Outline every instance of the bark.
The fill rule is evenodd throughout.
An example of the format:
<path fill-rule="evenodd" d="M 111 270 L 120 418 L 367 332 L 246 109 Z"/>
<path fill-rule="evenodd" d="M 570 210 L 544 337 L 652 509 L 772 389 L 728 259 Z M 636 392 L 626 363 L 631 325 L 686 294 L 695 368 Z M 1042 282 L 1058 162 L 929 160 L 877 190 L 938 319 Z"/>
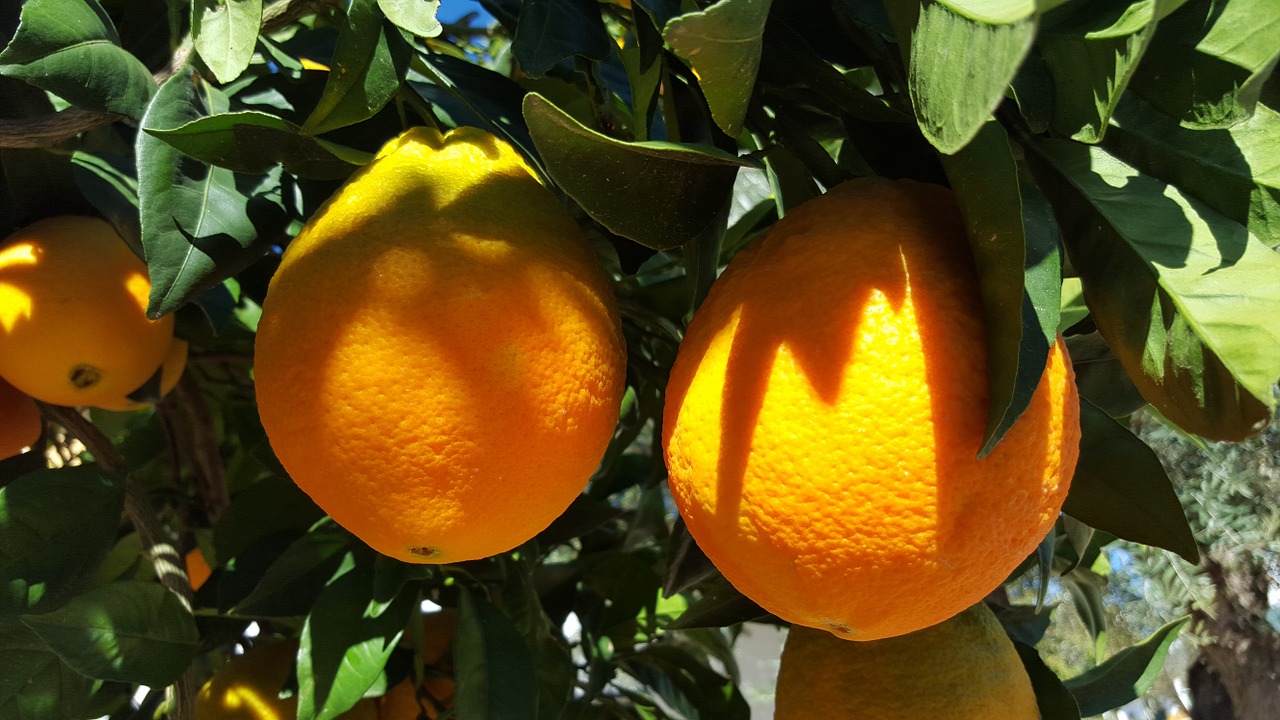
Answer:
<path fill-rule="evenodd" d="M 1273 720 L 1280 716 L 1280 635 L 1266 622 L 1268 574 L 1257 558 L 1241 552 L 1227 566 L 1210 555 L 1205 556 L 1206 570 L 1217 591 L 1211 613 L 1199 612 L 1195 613 L 1200 634 L 1207 639 L 1189 675 L 1190 690 L 1193 698 L 1192 720 Z"/>

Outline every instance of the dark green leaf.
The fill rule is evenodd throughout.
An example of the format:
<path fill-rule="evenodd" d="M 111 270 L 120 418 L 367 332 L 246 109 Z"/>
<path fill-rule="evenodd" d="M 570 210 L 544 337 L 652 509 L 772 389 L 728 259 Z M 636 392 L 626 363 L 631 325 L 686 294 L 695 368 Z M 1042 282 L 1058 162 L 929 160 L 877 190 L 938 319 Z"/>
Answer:
<path fill-rule="evenodd" d="M 1062 577 L 1065 585 L 1069 591 L 1078 614 L 1094 641 L 1095 649 L 1104 647 L 1107 630 L 1107 618 L 1103 602 L 1103 596 L 1106 592 L 1106 579 L 1086 568 L 1078 567 Z"/>
<path fill-rule="evenodd" d="M 560 61 L 575 55 L 598 60 L 606 57 L 610 49 L 611 41 L 605 29 L 596 0 L 526 0 L 521 3 L 519 22 L 511 49 L 524 72 L 532 77 L 542 77 Z"/>
<path fill-rule="evenodd" d="M 320 528 L 307 533 L 293 542 L 267 569 L 249 595 L 238 603 L 232 613 L 259 616 L 303 615 L 309 610 L 314 599 L 333 575 L 341 559 L 341 553 L 348 549 L 350 542 L 349 535 Z"/>
<path fill-rule="evenodd" d="M 1200 1 L 1188 3 L 1162 21 L 1130 86 L 1165 114 L 1189 126 L 1208 128 L 1227 127 L 1248 118 L 1253 112 L 1264 84 L 1280 59 L 1280 4 L 1270 0 L 1234 0 L 1223 2 Z"/>
<path fill-rule="evenodd" d="M 1031 47 L 1036 28 L 1035 3 L 1031 0 L 1010 0 L 995 3 L 966 0 L 942 0 L 923 4 L 917 12 L 901 12 L 908 4 L 890 4 L 898 38 L 910 38 L 908 85 L 918 124 L 926 137 L 939 151 L 949 154 L 959 151 L 982 130 L 992 112 L 1004 98 L 1007 89 Z M 968 58 L 982 58 L 981 62 L 969 62 Z"/>
<path fill-rule="evenodd" d="M 1037 152 L 1053 167 L 1037 173 L 1054 202 L 1072 263 L 1079 273 L 1094 322 L 1147 400 L 1181 428 L 1210 439 L 1242 439 L 1266 422 L 1275 403 L 1271 388 L 1280 376 L 1280 283 L 1280 257 L 1235 223 L 1169 185 L 1142 174 L 1101 150 L 1058 141 L 1037 144 Z"/>
<path fill-rule="evenodd" d="M 156 86 L 144 64 L 119 45 L 119 38 L 108 16 L 96 0 L 29 0 L 23 6 L 19 27 L 13 39 L 0 55 L 0 74 L 21 79 L 44 90 L 54 93 L 83 109 L 125 115 L 136 120 L 141 116 Z"/>
<path fill-rule="evenodd" d="M 695 657 L 683 648 L 670 644 L 659 642 L 648 645 L 639 653 L 626 659 L 622 666 L 653 689 L 675 708 L 688 708 L 686 716 L 729 720 L 749 720 L 750 709 L 733 680 L 714 671 L 701 658 Z"/>
<path fill-rule="evenodd" d="M 475 64 L 440 53 L 420 55 L 433 84 L 410 81 L 414 90 L 439 108 L 446 109 L 456 125 L 472 125 L 488 129 L 506 139 L 530 157 L 536 155 L 521 113 L 521 105 L 525 92 L 522 87 L 503 75 Z"/>
<path fill-rule="evenodd" d="M 1164 625 L 1139 644 L 1126 648 L 1092 669 L 1076 677 L 1066 680 L 1064 684 L 1077 701 L 1081 716 L 1094 716 L 1137 699 L 1153 684 L 1159 674 L 1170 646 L 1182 628 L 1189 622 L 1189 618 L 1183 618 Z"/>
<path fill-rule="evenodd" d="M 1035 649 L 1029 645 L 1015 640 L 1014 645 L 1031 681 L 1032 687 L 1035 693 L 1040 713 L 1041 720 L 1080 720 L 1081 714 L 1074 698 L 1054 672 L 1046 666 Z"/>
<path fill-rule="evenodd" d="M 500 602 L 532 652 L 538 689 L 538 720 L 557 720 L 571 694 L 577 673 L 568 647 L 559 639 L 560 635 L 555 631 L 539 597 L 534 578 L 536 568 L 532 556 L 522 552 L 517 560 L 502 558 L 505 575 Z"/>
<path fill-rule="evenodd" d="M 253 111 L 218 114 L 200 118 L 173 129 L 143 129 L 193 158 L 241 173 L 260 174 L 279 164 L 289 173 L 317 179 L 342 179 L 371 159 L 368 155 L 313 137 L 302 135 L 298 127 L 274 115 Z"/>
<path fill-rule="evenodd" d="M 259 236 L 283 228 L 284 216 L 280 206 L 278 177 L 262 179 L 234 175 L 231 170 L 203 165 L 188 158 L 166 142 L 146 132 L 137 134 L 136 145 L 142 237 L 152 286 L 149 314 L 156 317 L 172 311 L 258 260 L 274 236 Z M 208 114 L 227 112 L 227 100 L 216 89 L 181 72 L 163 85 L 142 119 L 142 126 L 154 130 L 172 130 Z"/>
<path fill-rule="evenodd" d="M 668 626 L 672 629 L 686 629 L 708 627 L 723 627 L 768 616 L 768 612 L 740 592 L 724 578 L 720 577 L 708 582 L 703 588 L 701 597 L 690 605 L 688 609 Z"/>
<path fill-rule="evenodd" d="M 1075 335 L 1067 339 L 1067 345 L 1076 376 L 1076 383 L 1081 397 L 1100 408 L 1113 418 L 1125 418 L 1146 405 L 1147 401 L 1138 390 L 1124 366 L 1107 345 L 1100 333 L 1092 332 L 1087 334 Z"/>
<path fill-rule="evenodd" d="M 764 28 L 772 0 L 721 0 L 705 10 L 686 14 L 669 20 L 663 30 L 663 36 L 674 52 L 689 63 L 698 81 L 716 124 L 729 136 L 736 137 L 741 130 L 760 64 Z"/>
<path fill-rule="evenodd" d="M 537 94 L 529 94 L 524 100 L 524 116 L 534 143 L 551 178 L 591 216 L 613 232 L 658 250 L 685 244 L 705 230 L 729 200 L 737 170 L 746 163 L 712 147 L 653 142 L 626 143 L 589 130 Z"/>
<path fill-rule="evenodd" d="M 200 57 L 221 83 L 228 83 L 234 80 L 248 67 L 253 56 L 262 20 L 262 0 L 193 0 L 191 8 L 191 23 L 194 46 Z"/>
<path fill-rule="evenodd" d="M 1087 143 L 1096 143 L 1102 139 L 1113 111 L 1136 69 L 1155 31 L 1159 19 L 1186 0 L 1138 0 L 1125 3 L 1110 3 L 1102 13 L 1095 4 L 1068 5 L 1047 18 L 1037 43 L 1055 87 L 1055 106 L 1053 126 L 1059 133 Z"/>
<path fill-rule="evenodd" d="M 373 564 L 358 564 L 349 553 L 328 584 L 318 596 L 302 630 L 297 669 L 299 688 L 298 720 L 329 720 L 352 708 L 382 675 L 387 660 L 399 641 L 414 609 L 416 593 L 402 592 L 384 601 L 374 596 L 375 574 Z"/>
<path fill-rule="evenodd" d="M 987 332 L 989 404 L 986 430 L 980 456 L 990 452 L 1028 406 L 1044 371 L 1050 348 L 1055 341 L 1059 306 L 1061 264 L 1056 227 L 1050 222 L 1035 222 L 1052 214 L 1041 211 L 1035 218 L 1027 216 L 1044 206 L 1023 203 L 1023 190 L 1007 135 L 999 124 L 993 121 L 986 123 L 970 144 L 955 154 L 942 160 L 965 219 L 969 240 L 981 281 Z"/>
<path fill-rule="evenodd" d="M 282 478 L 271 478 L 259 482 L 233 496 L 232 503 L 214 528 L 214 541 L 217 557 L 223 559 L 234 558 L 256 543 L 285 531 L 293 531 L 299 534 L 325 516 L 324 512 L 292 481 Z"/>
<path fill-rule="evenodd" d="M 458 717 L 499 718 L 506 720 L 537 720 L 538 690 L 533 655 L 509 617 L 483 597 L 475 597 L 465 589 L 461 595 L 460 612 L 454 650 L 454 662 L 457 685 L 456 696 L 456 712 Z"/>
<path fill-rule="evenodd" d="M 65 663 L 87 677 L 156 686 L 170 685 L 181 676 L 197 648 L 199 638 L 194 619 L 179 597 L 155 582 L 121 581 L 97 588 L 72 599 L 56 611 L 40 615 L 25 615 L 22 619 Z"/>
<path fill-rule="evenodd" d="M 1050 609 L 1038 608 L 1034 606 L 1016 605 L 1008 607 L 995 607 L 991 608 L 1010 637 L 1016 642 L 1024 643 L 1030 646 L 1038 644 L 1051 625 Z"/>
<path fill-rule="evenodd" d="M 378 6 L 388 20 L 405 31 L 420 37 L 434 37 L 440 34 L 442 28 L 436 17 L 440 4 L 440 0 L 378 0 Z"/>
<path fill-rule="evenodd" d="M 9 720 L 47 720 L 51 718 L 87 718 L 85 711 L 96 683 L 65 665 L 32 630 L 19 622 L 17 617 L 0 618 L 0 716 Z"/>
<path fill-rule="evenodd" d="M 100 214 L 112 224 L 120 235 L 132 243 L 140 241 L 141 231 L 138 219 L 137 181 L 134 175 L 132 158 L 111 156 L 96 156 L 77 150 L 72 156 L 72 173 L 78 188 Z"/>
<path fill-rule="evenodd" d="M 1186 129 L 1140 100 L 1131 98 L 1119 104 L 1106 143 L 1107 150 L 1145 173 L 1170 183 L 1244 226 L 1270 248 L 1280 247 L 1280 112 L 1260 104 L 1249 119 L 1226 130 L 1211 131 Z"/>
<path fill-rule="evenodd" d="M 1081 436 L 1080 456 L 1063 512 L 1089 525 L 1106 531 L 1124 539 L 1170 550 L 1193 564 L 1198 563 L 1199 552 L 1181 505 L 1168 477 L 1156 454 L 1140 439 L 1087 400 L 1081 402 Z"/>
<path fill-rule="evenodd" d="M 21 477 L 0 490 L 0 586 L 5 594 L 0 600 L 0 614 L 56 607 L 86 585 L 113 545 L 123 507 L 124 485 L 122 481 L 90 466 L 53 470 L 41 470 Z"/>
<path fill-rule="evenodd" d="M 347 7 L 347 22 L 342 25 L 333 57 L 333 70 L 329 73 L 323 95 L 301 129 L 304 134 L 315 135 L 357 123 L 372 117 L 394 97 L 406 75 L 413 50 L 396 27 L 386 22 L 375 0 L 351 0 Z"/>

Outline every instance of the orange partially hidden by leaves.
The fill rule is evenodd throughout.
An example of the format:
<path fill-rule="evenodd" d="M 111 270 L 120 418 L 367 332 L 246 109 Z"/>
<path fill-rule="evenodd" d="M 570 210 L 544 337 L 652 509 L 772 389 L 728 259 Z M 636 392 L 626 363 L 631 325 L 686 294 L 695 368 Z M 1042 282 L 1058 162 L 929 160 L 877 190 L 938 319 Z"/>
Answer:
<path fill-rule="evenodd" d="M 455 681 L 449 677 L 432 677 L 424 680 L 419 692 L 411 680 L 403 681 L 389 691 L 382 699 L 379 711 L 379 720 L 418 720 L 424 716 L 429 720 L 435 720 L 441 711 L 453 708 L 454 704 Z"/>
<path fill-rule="evenodd" d="M 199 548 L 194 548 L 185 555 L 185 564 L 190 586 L 194 590 L 198 590 L 208 579 L 212 573 L 210 566 Z"/>
<path fill-rule="evenodd" d="M 183 340 L 174 338 L 159 370 L 161 374 L 157 400 L 166 396 L 176 385 L 185 371 L 189 353 L 189 344 Z M 137 410 L 150 406 L 152 402 L 143 402 L 131 399 L 127 396 L 111 402 L 102 401 L 95 405 L 100 408 L 113 411 L 125 412 Z"/>
<path fill-rule="evenodd" d="M 38 440 L 42 430 L 42 424 L 40 412 L 34 400 L 0 378 L 0 460 L 19 454 Z"/>
<path fill-rule="evenodd" d="M 198 691 L 195 706 L 195 720 L 293 720 L 297 715 L 298 700 L 296 696 L 281 697 L 285 684 L 293 670 L 299 643 L 294 640 L 258 644 L 241 655 L 233 658 Z M 377 702 L 371 699 L 360 700 L 353 708 L 337 717 L 343 720 L 377 720 Z"/>
<path fill-rule="evenodd" d="M 65 216 L 42 220 L 20 229 L 0 243 L 0 375 L 31 397 L 51 404 L 77 406 L 112 402 L 141 387 L 160 365 L 172 342 L 173 317 L 153 321 L 146 316 L 150 287 L 146 267 L 106 221 L 89 217 Z"/>
<path fill-rule="evenodd" d="M 254 352 L 259 413 L 274 451 L 294 481 L 340 524 L 380 552 L 407 562 L 448 563 L 485 557 L 517 547 L 548 526 L 584 488 L 612 437 L 624 389 L 625 361 L 620 319 L 606 278 L 575 222 L 509 144 L 471 127 L 444 134 L 419 126 L 390 142 L 321 209 L 288 247 L 265 300 Z"/>
<path fill-rule="evenodd" d="M 849 642 L 822 631 L 793 625 L 782 652 L 777 683 L 775 720 L 1040 720 L 1040 714 L 1030 680 L 1015 648 L 991 610 L 981 603 L 940 624 L 898 637 L 865 642 Z"/>
<path fill-rule="evenodd" d="M 782 619 L 863 640 L 904 634 L 942 621 L 986 596 L 1027 556 L 1055 522 L 1075 468 L 1080 432 L 1073 371 L 1061 340 L 1053 347 L 1031 404 L 991 454 L 978 459 L 987 415 L 987 374 L 983 313 L 978 284 L 957 204 L 948 189 L 920 183 L 867 178 L 844 184 L 790 212 L 762 239 L 735 257 L 692 320 L 670 376 L 662 430 L 674 501 L 701 548 L 739 590 Z"/>

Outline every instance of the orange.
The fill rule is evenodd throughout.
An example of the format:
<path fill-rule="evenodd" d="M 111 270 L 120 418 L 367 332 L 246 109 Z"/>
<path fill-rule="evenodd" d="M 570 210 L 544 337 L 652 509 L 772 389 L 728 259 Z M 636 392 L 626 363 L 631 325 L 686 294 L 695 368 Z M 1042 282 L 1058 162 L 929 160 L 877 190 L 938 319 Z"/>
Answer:
<path fill-rule="evenodd" d="M 92 405 L 121 398 L 141 386 L 160 365 L 171 344 L 173 317 L 151 320 L 145 315 L 150 289 L 146 268 L 106 221 L 87 217 L 65 216 L 41 220 L 19 230 L 0 243 L 0 374 L 16 387 L 42 402 L 69 406 Z"/>
<path fill-rule="evenodd" d="M 436 720 L 439 713 L 437 705 L 444 709 L 452 708 L 456 681 L 448 677 L 434 677 L 425 679 L 422 685 L 422 697 L 419 698 L 412 680 L 405 680 L 390 690 L 382 699 L 379 711 L 379 720 L 418 720 L 424 716 L 428 720 Z"/>
<path fill-rule="evenodd" d="M 1071 367 L 1061 340 L 1054 347 L 1031 404 L 992 453 L 978 460 L 988 408 L 983 316 L 978 285 L 958 207 L 948 189 L 914 182 L 865 179 L 846 183 L 788 213 L 766 236 L 735 257 L 691 322 L 670 376 L 664 414 L 664 445 L 673 497 L 694 538 L 727 579 L 761 606 L 785 620 L 865 640 L 904 634 L 939 622 L 981 599 L 1001 582 L 1047 533 L 1060 511 L 1079 452 L 1078 401 Z"/>
<path fill-rule="evenodd" d="M 225 667 L 215 673 L 197 693 L 194 716 L 196 720 L 293 720 L 297 715 L 298 700 L 296 696 L 281 697 L 284 686 L 293 670 L 298 648 L 296 639 L 256 645 L 242 655 L 232 658 Z M 339 720 L 378 720 L 377 703 L 372 699 L 363 699 L 348 711 L 338 716 Z"/>
<path fill-rule="evenodd" d="M 381 553 L 409 562 L 446 563 L 485 557 L 514 548 L 545 528 L 581 492 L 606 449 L 619 415 L 626 363 L 619 318 L 607 280 L 576 224 L 509 145 L 472 127 L 444 134 L 418 127 L 394 139 L 325 204 L 287 249 L 265 300 L 257 338 L 255 375 L 261 419 L 277 456 L 296 483 L 338 522 Z"/>
<path fill-rule="evenodd" d="M 189 344 L 183 340 L 174 337 L 160 368 L 161 374 L 159 397 L 163 398 L 175 387 L 185 371 L 189 353 Z M 124 412 L 133 411 L 150 406 L 153 403 L 136 401 L 126 397 L 109 402 L 105 401 L 99 402 L 95 406 L 108 410 Z"/>
<path fill-rule="evenodd" d="M 41 414 L 34 400 L 0 378 L 0 460 L 16 455 L 37 442 L 42 431 Z"/>
<path fill-rule="evenodd" d="M 212 574 L 212 570 L 203 554 L 199 548 L 194 548 L 186 554 L 184 563 L 188 576 L 190 587 L 194 590 L 199 590 Z"/>
<path fill-rule="evenodd" d="M 1007 720 L 1040 720 L 1040 715 L 1031 683 L 1014 646 L 991 611 L 981 603 L 940 624 L 899 637 L 863 642 L 848 642 L 830 633 L 793 625 L 784 646 L 777 679 L 775 720 Z"/>

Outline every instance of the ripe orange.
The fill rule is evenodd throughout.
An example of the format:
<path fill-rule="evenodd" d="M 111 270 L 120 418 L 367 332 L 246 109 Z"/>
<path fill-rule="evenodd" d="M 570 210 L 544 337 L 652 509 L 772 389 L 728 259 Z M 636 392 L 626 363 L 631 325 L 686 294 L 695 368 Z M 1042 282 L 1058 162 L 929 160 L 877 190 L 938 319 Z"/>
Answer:
<path fill-rule="evenodd" d="M 0 378 L 0 460 L 22 453 L 23 449 L 36 443 L 42 431 L 41 414 L 33 399 Z"/>
<path fill-rule="evenodd" d="M 793 625 L 782 652 L 777 683 L 775 720 L 991 720 L 1040 720 L 1040 715 L 1031 683 L 1014 647 L 991 611 L 981 603 L 940 624 L 898 637 L 865 642 L 849 642 L 826 632 Z"/>
<path fill-rule="evenodd" d="M 452 708 L 454 703 L 455 681 L 448 677 L 432 677 L 424 680 L 422 685 L 423 697 L 419 698 L 412 680 L 405 680 L 394 687 L 383 697 L 379 707 L 379 720 L 417 720 L 424 716 L 429 720 L 436 720 L 439 714 L 437 706 L 447 709 Z"/>
<path fill-rule="evenodd" d="M 691 322 L 670 376 L 664 418 L 664 442 L 672 494 L 691 532 L 711 560 L 739 590 L 782 619 L 864 640 L 903 634 L 941 621 L 986 596 L 1030 552 L 1052 526 L 1063 502 L 1078 455 L 1078 398 L 1064 345 L 1056 344 L 1030 406 L 993 452 L 978 460 L 987 409 L 986 360 L 979 289 L 958 208 L 949 190 L 910 181 L 866 179 L 844 184 L 794 210 L 731 263 Z"/>
<path fill-rule="evenodd" d="M 292 671 L 298 648 L 296 639 L 256 645 L 242 655 L 232 658 L 225 667 L 214 674 L 198 692 L 195 705 L 194 720 L 293 720 L 297 715 L 298 700 L 296 696 L 281 697 L 284 686 Z M 371 699 L 363 699 L 346 712 L 337 717 L 341 720 L 378 720 L 377 703 Z"/>
<path fill-rule="evenodd" d="M 472 127 L 441 134 L 417 127 L 389 143 L 320 210 L 288 248 L 268 290 L 257 337 L 255 374 L 261 418 L 275 452 L 296 483 L 339 523 L 380 552 L 410 562 L 445 563 L 484 557 L 516 547 L 546 527 L 582 491 L 611 438 L 620 410 L 626 368 L 620 322 L 609 285 L 576 224 L 508 144 Z"/>
<path fill-rule="evenodd" d="M 174 338 L 160 368 L 161 374 L 159 393 L 159 397 L 163 398 L 174 388 L 185 371 L 189 353 L 189 344 L 183 340 Z M 109 402 L 105 401 L 100 402 L 95 405 L 103 409 L 122 412 L 134 411 L 148 406 L 153 403 L 135 401 L 126 396 Z"/>
<path fill-rule="evenodd" d="M 185 568 L 188 574 L 189 584 L 193 591 L 199 590 L 212 574 L 212 570 L 201 550 L 197 547 L 188 552 L 184 559 Z"/>
<path fill-rule="evenodd" d="M 66 216 L 41 220 L 17 231 L 0 243 L 0 374 L 22 391 L 46 403 L 71 406 L 92 405 L 121 398 L 141 386 L 158 368 L 171 344 L 173 317 L 152 321 L 145 316 L 150 288 L 146 268 L 107 222 L 95 218 Z"/>

